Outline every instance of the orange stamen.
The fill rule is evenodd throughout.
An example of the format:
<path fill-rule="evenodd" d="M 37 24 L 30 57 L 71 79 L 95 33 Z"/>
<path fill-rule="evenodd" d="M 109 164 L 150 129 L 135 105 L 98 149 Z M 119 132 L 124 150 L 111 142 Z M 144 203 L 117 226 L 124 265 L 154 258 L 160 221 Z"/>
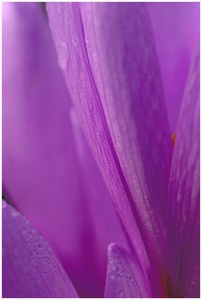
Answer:
<path fill-rule="evenodd" d="M 172 145 L 174 148 L 176 137 L 176 133 L 175 131 L 172 135 Z"/>

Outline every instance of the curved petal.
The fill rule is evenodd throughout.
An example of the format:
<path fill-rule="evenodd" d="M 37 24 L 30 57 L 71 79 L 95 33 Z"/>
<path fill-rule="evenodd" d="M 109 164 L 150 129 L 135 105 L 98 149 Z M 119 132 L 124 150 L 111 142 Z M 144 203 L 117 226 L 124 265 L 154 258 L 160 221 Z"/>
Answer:
<path fill-rule="evenodd" d="M 152 23 L 159 61 L 162 73 L 162 77 L 170 124 L 172 132 L 176 131 L 177 124 L 180 108 L 191 63 L 199 37 L 200 23 L 200 4 L 192 2 L 187 3 L 183 2 L 165 2 L 161 3 L 149 2 L 147 4 L 150 14 Z"/>
<path fill-rule="evenodd" d="M 76 143 L 76 151 L 82 176 L 82 183 L 85 188 L 86 199 L 80 199 L 81 202 L 84 202 L 85 206 L 80 205 L 84 212 L 85 210 L 85 218 L 91 218 L 91 240 L 88 238 L 84 239 L 80 244 L 83 248 L 85 254 L 82 258 L 82 262 L 89 258 L 85 268 L 83 271 L 83 277 L 77 274 L 78 270 L 81 272 L 79 265 L 74 275 L 75 281 L 81 280 L 86 277 L 89 276 L 91 280 L 87 282 L 83 279 L 83 283 L 79 282 L 83 290 L 81 295 L 86 295 L 88 298 L 90 294 L 95 297 L 103 297 L 104 286 L 107 263 L 107 248 L 110 242 L 114 242 L 119 243 L 127 249 L 130 247 L 130 243 L 124 233 L 124 229 L 116 212 L 106 187 L 87 143 L 74 109 L 72 109 L 70 114 Z M 76 257 L 76 261 L 72 262 L 72 268 L 79 263 Z M 93 280 L 95 281 L 95 288 L 91 287 Z M 89 260 L 93 263 L 89 266 Z M 84 232 L 90 228 L 86 227 Z M 87 269 L 90 276 L 86 274 Z M 82 235 L 77 236 L 82 238 Z M 92 275 L 94 278 L 91 279 Z"/>
<path fill-rule="evenodd" d="M 23 216 L 10 206 L 3 202 L 3 211 L 2 215 L 3 221 L 3 246 L 2 250 L 3 256 L 3 285 L 3 297 L 10 298 L 68 298 L 66 297 L 78 298 L 77 294 L 70 280 L 45 240 L 32 224 Z"/>
<path fill-rule="evenodd" d="M 165 202 L 161 199 L 167 199 L 167 187 L 171 156 L 171 139 L 161 83 L 148 14 L 144 3 L 84 3 L 80 4 L 60 3 L 48 3 L 48 10 L 49 22 L 58 53 L 59 62 L 63 72 L 72 99 L 74 103 L 89 143 L 124 224 L 135 248 L 142 265 L 148 270 L 151 260 L 158 260 L 154 263 L 162 266 L 162 250 L 164 246 L 163 236 L 165 232 L 164 228 Z"/>
<path fill-rule="evenodd" d="M 169 213 L 168 216 L 168 253 L 169 259 L 168 263 L 169 277 L 169 291 L 171 297 L 199 297 L 200 271 L 200 208 L 200 142 L 199 138 L 200 132 L 200 111 L 199 107 L 200 95 L 199 80 L 200 76 L 199 65 L 199 51 L 193 63 L 189 77 L 181 110 L 178 124 L 171 171 L 168 204 Z"/>
<path fill-rule="evenodd" d="M 107 190 L 89 149 L 80 133 L 80 128 L 75 130 L 75 123 L 72 119 L 70 100 L 61 72 L 57 64 L 57 58 L 45 18 L 38 4 L 34 3 L 3 3 L 3 189 L 6 196 L 15 208 L 24 214 L 45 237 L 68 273 L 80 296 L 103 296 L 105 276 L 107 264 L 107 247 L 110 242 L 124 243 L 123 233 Z M 83 157 L 78 153 L 83 150 Z"/>
<path fill-rule="evenodd" d="M 108 265 L 106 281 L 105 292 L 105 298 L 147 298 L 152 297 L 151 290 L 149 285 L 145 277 L 143 272 L 138 264 L 125 249 L 115 244 L 110 244 L 108 250 Z"/>

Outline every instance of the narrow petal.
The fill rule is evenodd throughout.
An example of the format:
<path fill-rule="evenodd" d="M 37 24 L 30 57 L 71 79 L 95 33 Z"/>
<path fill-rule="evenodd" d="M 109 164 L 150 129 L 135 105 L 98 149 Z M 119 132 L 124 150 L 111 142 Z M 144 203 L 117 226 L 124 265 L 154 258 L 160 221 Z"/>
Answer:
<path fill-rule="evenodd" d="M 57 64 L 57 59 L 46 19 L 37 3 L 3 3 L 3 10 L 3 191 L 13 206 L 27 217 L 43 235 L 49 243 L 72 280 L 77 291 L 83 297 L 93 297 L 103 296 L 104 287 L 107 264 L 107 247 L 109 243 L 116 242 L 125 244 L 121 226 L 118 219 L 110 197 L 93 157 L 81 134 L 81 129 L 76 125 L 77 121 L 72 116 L 72 105 L 60 70 Z"/>
<path fill-rule="evenodd" d="M 147 4 L 151 17 L 158 56 L 161 69 L 165 95 L 167 105 L 170 124 L 172 132 L 176 131 L 177 122 L 179 114 L 180 108 L 191 63 L 199 37 L 200 23 L 200 4 L 192 2 L 148 2 Z"/>
<path fill-rule="evenodd" d="M 123 248 L 115 244 L 110 244 L 108 250 L 108 265 L 106 281 L 105 292 L 105 298 L 147 298 L 152 296 L 150 287 L 145 277 L 143 272 L 138 264 L 127 251 Z"/>
<path fill-rule="evenodd" d="M 168 215 L 168 246 L 169 264 L 168 268 L 169 272 L 169 291 L 171 297 L 199 297 L 200 269 L 200 236 L 199 232 L 200 212 L 200 169 L 200 144 L 199 140 L 200 128 L 200 114 L 199 103 L 200 99 L 199 78 L 199 52 L 193 63 L 186 88 L 185 95 L 182 105 L 176 136 L 170 179 L 170 183 L 168 203 L 169 214 Z"/>
<path fill-rule="evenodd" d="M 10 298 L 68 298 L 66 297 L 78 298 L 77 294 L 70 280 L 50 248 L 48 244 L 32 224 L 23 216 L 10 206 L 3 202 L 3 233 L 3 250 L 3 297 Z"/>
<path fill-rule="evenodd" d="M 130 243 L 126 237 L 122 225 L 114 207 L 110 196 L 90 150 L 75 112 L 75 109 L 72 109 L 70 114 L 76 143 L 76 151 L 82 176 L 82 185 L 84 185 L 85 199 L 80 199 L 80 204 L 78 203 L 85 214 L 86 219 L 91 218 L 91 227 L 82 228 L 81 233 L 74 232 L 78 235 L 78 239 L 84 239 L 77 245 L 81 247 L 84 253 L 81 260 L 85 267 L 82 271 L 78 266 L 79 262 L 76 256 L 74 263 L 72 261 L 72 269 L 75 269 L 74 278 L 76 283 L 79 279 L 84 281 L 80 283 L 83 292 L 80 294 L 87 297 L 91 296 L 96 297 L 103 297 L 106 270 L 107 266 L 107 248 L 110 242 L 114 242 L 119 243 L 129 250 Z M 70 205 L 74 205 L 73 201 L 71 201 L 68 206 L 70 212 L 72 209 Z M 83 276 L 77 274 L 77 273 L 83 271 Z M 95 287 L 91 287 L 93 280 L 94 280 Z M 91 282 L 84 279 L 88 276 Z M 91 233 L 87 235 L 87 230 Z M 90 261 L 92 265 L 88 265 Z M 77 264 L 77 268 L 73 267 Z M 88 274 L 86 274 L 86 270 L 88 270 Z M 85 223 L 83 222 L 83 227 Z"/>
<path fill-rule="evenodd" d="M 164 224 L 165 214 L 165 201 L 167 194 L 167 187 L 171 156 L 171 137 L 156 56 L 151 30 L 151 26 L 145 5 L 136 3 L 84 3 L 80 4 L 60 3 L 48 3 L 48 10 L 49 21 L 58 54 L 59 61 L 72 99 L 74 103 L 87 138 L 115 204 L 138 255 L 140 262 L 147 270 L 151 261 L 156 260 L 162 265 L 163 236 L 165 232 Z"/>

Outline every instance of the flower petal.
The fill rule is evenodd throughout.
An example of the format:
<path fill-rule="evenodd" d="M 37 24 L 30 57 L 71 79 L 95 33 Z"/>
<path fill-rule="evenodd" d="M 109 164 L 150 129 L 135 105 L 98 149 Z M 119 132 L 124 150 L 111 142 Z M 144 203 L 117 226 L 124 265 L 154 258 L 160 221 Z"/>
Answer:
<path fill-rule="evenodd" d="M 106 282 L 105 293 L 105 298 L 146 298 L 151 297 L 151 291 L 148 282 L 147 282 L 143 272 L 138 264 L 125 249 L 115 244 L 110 244 L 108 250 L 108 265 Z"/>
<path fill-rule="evenodd" d="M 194 61 L 189 77 L 183 101 L 178 124 L 171 171 L 168 204 L 169 213 L 168 218 L 169 223 L 168 232 L 169 244 L 168 242 L 169 260 L 169 291 L 171 297 L 199 297 L 200 269 L 200 237 L 199 230 L 200 214 L 199 210 L 200 200 L 200 172 L 199 168 L 200 162 L 200 145 L 199 141 L 200 127 L 200 114 L 199 103 L 200 99 L 199 78 L 199 52 Z"/>
<path fill-rule="evenodd" d="M 91 232 L 86 225 L 85 231 L 83 227 L 82 235 L 78 231 L 78 238 L 84 238 L 87 231 L 87 228 L 90 234 L 77 246 L 83 247 L 84 254 L 82 258 L 82 262 L 88 259 L 88 263 L 86 263 L 86 269 L 84 269 L 83 277 L 78 275 L 76 272 L 81 271 L 78 267 L 75 271 L 74 277 L 76 282 L 80 276 L 80 280 L 89 276 L 90 279 L 95 281 L 95 287 L 90 287 L 90 281 L 81 283 L 83 291 L 81 295 L 86 295 L 88 298 L 90 294 L 95 297 L 103 297 L 104 286 L 107 263 L 107 248 L 110 242 L 114 242 L 119 243 L 129 250 L 129 244 L 126 238 L 119 218 L 115 212 L 116 212 L 106 187 L 87 143 L 74 109 L 71 109 L 71 117 L 76 143 L 76 149 L 82 176 L 82 183 L 85 187 L 84 191 L 86 195 L 86 199 L 81 199 L 80 207 L 85 213 L 85 218 L 91 218 Z M 85 274 L 87 269 L 90 276 Z M 68 207 L 71 212 L 70 205 L 74 203 L 70 203 Z M 78 264 L 77 259 L 73 264 Z M 83 201 L 85 206 L 81 205 Z M 92 275 L 95 279 L 91 279 Z M 88 264 L 90 260 L 91 265 Z"/>
<path fill-rule="evenodd" d="M 45 240 L 28 220 L 9 205 L 3 202 L 3 273 L 3 298 L 64 298 L 68 297 L 77 298 L 77 294 L 70 280 Z"/>
<path fill-rule="evenodd" d="M 74 103 L 87 138 L 116 206 L 141 262 L 148 270 L 148 259 L 162 261 L 161 251 L 164 245 L 163 239 L 164 229 L 165 204 L 164 200 L 167 196 L 167 187 L 171 157 L 171 137 L 158 67 L 148 15 L 144 3 L 85 3 L 79 4 L 61 3 L 48 3 L 48 10 L 49 21 L 58 54 L 59 61 L 72 99 Z M 152 253 L 147 253 L 150 249 Z"/>
<path fill-rule="evenodd" d="M 93 157 L 80 132 L 80 128 L 75 129 L 76 120 L 72 118 L 72 105 L 60 70 L 58 66 L 54 47 L 45 17 L 37 3 L 3 3 L 3 190 L 6 196 L 15 208 L 26 216 L 43 235 L 49 243 L 73 282 L 79 295 L 87 297 L 92 296 L 103 296 L 107 263 L 107 245 L 112 242 L 125 243 L 121 227 L 110 197 Z"/>
<path fill-rule="evenodd" d="M 185 87 L 189 72 L 190 66 L 199 37 L 200 21 L 200 4 L 192 2 L 188 3 L 182 2 L 148 2 L 147 4 L 150 14 L 152 22 L 157 50 L 160 65 L 162 73 L 162 77 L 170 124 L 172 132 L 176 131 L 177 122 Z"/>

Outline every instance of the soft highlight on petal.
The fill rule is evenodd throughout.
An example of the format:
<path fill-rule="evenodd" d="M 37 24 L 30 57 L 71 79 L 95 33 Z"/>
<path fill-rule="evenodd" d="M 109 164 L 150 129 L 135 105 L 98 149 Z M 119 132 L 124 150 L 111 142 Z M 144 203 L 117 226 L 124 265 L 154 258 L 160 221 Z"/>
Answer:
<path fill-rule="evenodd" d="M 15 208 L 26 216 L 43 235 L 51 246 L 60 261 L 70 277 L 79 295 L 85 297 L 103 296 L 107 263 L 107 248 L 109 243 L 114 242 L 121 243 L 126 247 L 121 226 L 107 189 L 89 148 L 84 139 L 81 130 L 72 114 L 72 105 L 60 70 L 57 63 L 57 58 L 47 22 L 39 4 L 35 3 L 3 3 L 3 10 L 3 150 L 3 190 L 6 196 Z"/>
<path fill-rule="evenodd" d="M 3 224 L 2 226 L 3 230 L 3 244 L 2 248 L 3 260 L 2 264 L 3 280 L 2 289 L 4 298 L 78 298 L 77 294 L 70 280 L 50 248 L 48 244 L 36 229 L 26 218 L 5 202 L 3 202 L 3 214 L 2 212 Z"/>
<path fill-rule="evenodd" d="M 108 250 L 108 265 L 106 281 L 105 292 L 105 298 L 145 298 L 152 297 L 151 290 L 150 286 L 146 280 L 143 272 L 138 264 L 127 251 L 123 248 L 115 244 L 110 244 Z"/>
<path fill-rule="evenodd" d="M 168 263 L 169 293 L 170 297 L 189 297 L 194 298 L 200 296 L 200 104 L 200 80 L 200 60 L 198 51 L 192 66 L 185 92 L 177 128 L 177 135 L 173 154 L 173 158 L 170 178 L 170 182 L 168 202 Z"/>
<path fill-rule="evenodd" d="M 149 18 L 144 4 L 132 3 L 48 3 L 47 8 L 50 25 L 58 54 L 59 63 L 62 69 L 70 94 L 75 106 L 84 131 L 118 211 L 135 248 L 141 264 L 149 275 L 151 269 L 150 264 L 157 266 L 158 272 L 150 279 L 156 281 L 159 275 L 164 279 L 163 255 L 165 227 L 165 202 L 161 199 L 166 199 L 172 147 L 168 121 L 154 45 Z M 161 290 L 160 295 L 165 293 Z"/>
<path fill-rule="evenodd" d="M 189 72 L 195 49 L 199 38 L 200 22 L 200 3 L 188 2 L 147 2 L 147 6 L 151 17 L 159 61 L 161 69 L 165 95 L 170 123 L 171 131 L 174 132 L 176 128 L 181 105 Z"/>

